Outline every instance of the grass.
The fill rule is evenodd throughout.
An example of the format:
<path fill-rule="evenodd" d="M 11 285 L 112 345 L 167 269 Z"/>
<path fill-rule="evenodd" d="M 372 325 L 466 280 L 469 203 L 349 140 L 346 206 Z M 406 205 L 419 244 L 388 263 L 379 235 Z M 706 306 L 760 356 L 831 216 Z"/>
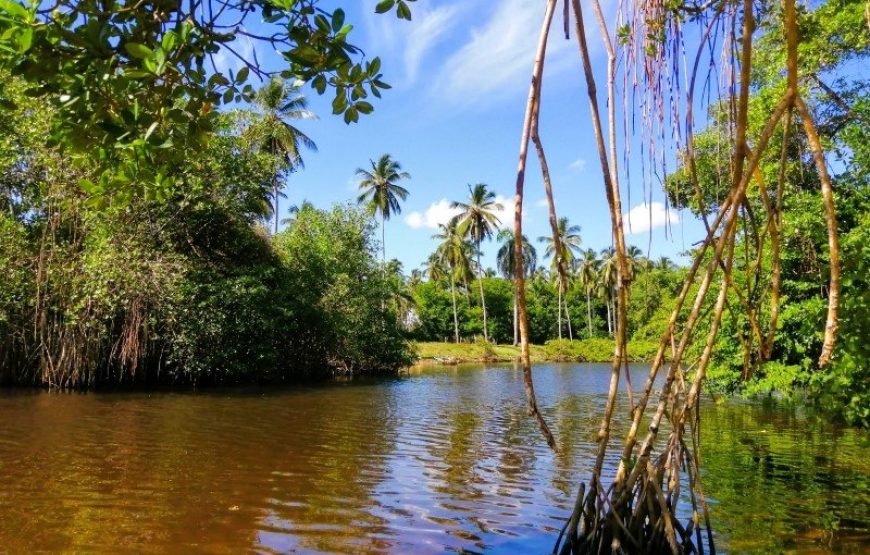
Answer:
<path fill-rule="evenodd" d="M 417 360 L 433 360 L 453 362 L 512 361 L 519 357 L 520 352 L 519 347 L 511 345 L 497 345 L 481 343 L 416 342 Z M 552 340 L 543 345 L 530 345 L 531 362 L 560 361 L 593 362 L 610 362 L 613 354 L 613 341 L 606 338 L 592 338 L 572 341 L 566 340 Z M 629 360 L 638 362 L 650 360 L 656 351 L 657 344 L 645 341 L 630 341 L 629 346 Z"/>

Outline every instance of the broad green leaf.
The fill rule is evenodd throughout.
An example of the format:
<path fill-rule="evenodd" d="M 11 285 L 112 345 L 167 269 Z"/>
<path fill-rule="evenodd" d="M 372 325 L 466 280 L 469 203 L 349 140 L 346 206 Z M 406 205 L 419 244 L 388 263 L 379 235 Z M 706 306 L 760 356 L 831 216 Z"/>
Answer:
<path fill-rule="evenodd" d="M 14 17 L 29 19 L 30 14 L 24 6 L 12 0 L 0 0 L 0 11 L 3 11 Z"/>
<path fill-rule="evenodd" d="M 399 0 L 398 5 L 397 11 L 397 15 L 400 19 L 404 19 L 410 21 L 412 18 L 411 14 L 411 10 L 403 0 Z"/>
<path fill-rule="evenodd" d="M 344 24 L 345 18 L 345 14 L 342 9 L 338 8 L 333 12 L 332 17 L 332 28 L 333 32 L 337 32 L 341 29 Z"/>
<path fill-rule="evenodd" d="M 144 59 L 149 58 L 153 55 L 153 51 L 145 45 L 141 43 L 133 42 L 126 42 L 125 45 L 125 49 L 129 55 L 135 58 Z"/>
<path fill-rule="evenodd" d="M 376 13 L 384 13 L 390 10 L 395 4 L 395 0 L 382 0 L 377 4 L 375 9 Z"/>
<path fill-rule="evenodd" d="M 249 67 L 245 66 L 240 69 L 237 74 L 235 78 L 235 84 L 243 84 L 247 80 L 249 73 Z"/>

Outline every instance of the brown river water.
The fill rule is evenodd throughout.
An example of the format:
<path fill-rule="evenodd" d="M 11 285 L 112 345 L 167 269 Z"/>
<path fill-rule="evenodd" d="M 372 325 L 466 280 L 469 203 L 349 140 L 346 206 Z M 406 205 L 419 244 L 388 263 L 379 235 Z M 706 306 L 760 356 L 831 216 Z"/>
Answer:
<path fill-rule="evenodd" d="M 511 366 L 428 367 L 401 378 L 273 389 L 218 389 L 196 392 L 56 393 L 20 390 L 0 392 L 0 553 L 442 553 L 447 552 L 548 553 L 568 512 L 579 480 L 587 479 L 609 374 L 608 364 L 547 364 L 534 367 L 539 400 L 559 442 L 559 454 L 551 453 L 524 410 L 521 372 Z M 802 409 L 769 402 L 703 402 L 702 467 L 719 553 L 870 553 L 870 433 L 827 424 Z M 626 424 L 625 402 L 615 414 L 618 427 Z M 645 368 L 637 366 L 633 384 L 641 384 Z"/>

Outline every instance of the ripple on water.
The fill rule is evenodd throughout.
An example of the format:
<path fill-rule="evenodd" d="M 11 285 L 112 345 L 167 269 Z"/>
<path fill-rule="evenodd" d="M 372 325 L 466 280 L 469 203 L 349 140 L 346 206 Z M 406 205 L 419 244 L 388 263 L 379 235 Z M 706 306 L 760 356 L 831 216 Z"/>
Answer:
<path fill-rule="evenodd" d="M 318 552 L 342 553 L 547 552 L 571 508 L 579 480 L 588 478 L 596 447 L 595 437 L 610 375 L 608 365 L 565 365 L 541 365 L 534 370 L 541 406 L 556 435 L 560 452 L 552 454 L 525 413 L 521 372 L 509 367 L 433 368 L 410 379 L 347 385 L 290 388 L 276 391 L 224 390 L 201 394 L 0 394 L 0 466 L 5 482 L 0 491 L 0 546 L 12 553 L 48 552 L 259 553 Z M 867 552 L 870 547 L 870 445 L 867 434 L 816 423 L 797 410 L 746 403 L 704 406 L 702 440 L 703 474 L 719 542 L 732 552 Z M 606 466 L 610 475 L 618 462 L 620 439 L 629 422 L 625 399 L 619 399 Z M 643 383 L 645 368 L 637 368 L 634 383 Z"/>

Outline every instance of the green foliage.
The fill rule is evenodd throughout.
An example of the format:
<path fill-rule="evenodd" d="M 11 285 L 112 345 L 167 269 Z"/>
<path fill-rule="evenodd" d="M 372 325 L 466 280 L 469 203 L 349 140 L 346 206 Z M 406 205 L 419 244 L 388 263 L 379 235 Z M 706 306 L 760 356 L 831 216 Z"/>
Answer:
<path fill-rule="evenodd" d="M 547 341 L 544 346 L 544 350 L 548 359 L 582 362 L 604 362 L 613 360 L 614 348 L 614 341 L 606 338 L 591 338 L 579 340 L 556 339 Z M 655 343 L 646 341 L 630 341 L 628 348 L 628 359 L 632 362 L 645 362 L 651 360 L 659 346 Z"/>
<path fill-rule="evenodd" d="M 27 95 L 47 102 L 57 113 L 51 129 L 51 143 L 59 145 L 78 167 L 88 169 L 94 177 L 81 179 L 81 186 L 94 202 L 128 204 L 134 197 L 163 198 L 185 181 L 176 170 L 200 151 L 214 134 L 219 106 L 254 99 L 255 91 L 248 78 L 253 74 L 262 79 L 275 74 L 260 66 L 256 57 L 241 60 L 243 69 L 220 71 L 213 61 L 218 53 L 238 58 L 238 42 L 247 41 L 281 54 L 287 63 L 279 72 L 283 78 L 307 81 L 321 95 L 329 88 L 334 91 L 333 111 L 350 124 L 374 109 L 366 99 L 389 87 L 383 80 L 378 57 L 367 61 L 362 51 L 347 41 L 351 28 L 342 9 L 324 10 L 319 0 L 261 0 L 218 3 L 159 2 L 146 9 L 133 1 L 76 0 L 45 10 L 38 1 L 25 7 L 13 0 L 0 2 L 0 65 L 25 81 Z M 249 32 L 244 25 L 248 16 L 263 20 L 258 34 Z M 398 17 L 410 20 L 410 10 L 403 0 L 397 6 Z"/>
<path fill-rule="evenodd" d="M 398 306 L 383 302 L 390 289 L 375 261 L 372 221 L 358 210 L 340 206 L 326 213 L 305 206 L 291 226 L 276 239 L 269 238 L 257 224 L 269 213 L 269 194 L 283 163 L 281 154 L 250 147 L 237 114 L 230 113 L 218 120 L 215 134 L 198 156 L 186 161 L 178 172 L 191 187 L 159 199 L 131 198 L 129 205 L 100 208 L 91 204 L 76 184 L 83 171 L 68 172 L 69 160 L 59 149 L 42 144 L 33 133 L 45 127 L 20 125 L 27 114 L 38 114 L 39 101 L 26 98 L 14 78 L 2 92 L 13 97 L 18 111 L 0 112 L 0 124 L 6 132 L 0 156 L 4 171 L 0 196 L 0 260 L 8 277 L 0 286 L 0 380 L 67 387 L 93 386 L 110 383 L 226 383 L 274 381 L 339 373 L 393 372 L 410 360 L 410 349 L 399 326 Z"/>
<path fill-rule="evenodd" d="M 829 0 L 808 10 L 800 7 L 798 16 L 801 38 L 799 57 L 802 74 L 810 77 L 800 83 L 802 94 L 817 125 L 831 169 L 841 247 L 841 284 L 839 338 L 831 365 L 818 368 L 828 301 L 829 247 L 818 175 L 810 155 L 801 123 L 795 115 L 784 144 L 782 131 L 775 133 L 762 157 L 740 217 L 732 280 L 744 298 L 760 307 L 755 317 L 765 334 L 771 318 L 768 293 L 772 286 L 772 244 L 764 228 L 768 204 L 777 202 L 775 191 L 780 183 L 780 159 L 785 155 L 782 203 L 781 263 L 782 282 L 779 317 L 770 361 L 764 361 L 741 299 L 731 290 L 709 373 L 711 387 L 721 391 L 754 394 L 774 392 L 789 396 L 804 391 L 830 414 L 856 425 L 870 424 L 870 380 L 867 341 L 870 319 L 867 276 L 870 253 L 866 247 L 870 232 L 870 188 L 870 109 L 866 72 L 852 70 L 870 56 L 870 35 L 866 33 L 865 4 L 857 0 Z M 680 167 L 666 179 L 666 189 L 673 203 L 699 214 L 716 210 L 728 185 L 730 148 L 723 148 L 731 138 L 727 103 L 712 108 L 708 127 L 695 137 L 699 197 L 693 189 L 686 157 Z M 784 89 L 785 42 L 778 7 L 762 10 L 759 25 L 762 34 L 755 47 L 747 132 L 750 146 L 756 143 L 756 138 Z M 758 178 L 766 182 L 770 197 L 763 199 Z M 763 255 L 755 261 L 756 243 L 765 249 Z M 698 357 L 700 347 L 695 345 L 692 356 Z M 700 329 L 709 324 L 704 317 Z"/>

